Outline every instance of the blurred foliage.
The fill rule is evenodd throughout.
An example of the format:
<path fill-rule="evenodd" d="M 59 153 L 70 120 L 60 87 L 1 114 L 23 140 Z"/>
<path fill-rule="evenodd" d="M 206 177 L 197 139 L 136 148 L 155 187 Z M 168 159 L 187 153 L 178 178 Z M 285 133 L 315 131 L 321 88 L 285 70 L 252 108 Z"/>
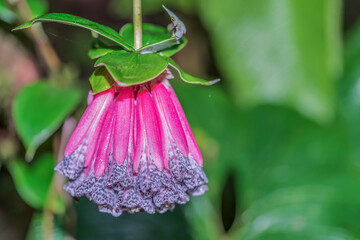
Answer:
<path fill-rule="evenodd" d="M 260 104 L 274 104 L 287 105 L 293 107 L 306 116 L 321 122 L 329 122 L 334 115 L 335 83 L 342 65 L 341 58 L 341 31 L 340 27 L 341 5 L 341 0 L 308 0 L 300 1 L 274 0 L 266 1 L 226 0 L 219 4 L 217 0 L 201 1 L 201 13 L 214 45 L 214 51 L 220 71 L 229 82 L 230 88 L 235 98 L 236 103 L 245 106 L 252 106 Z"/>
<path fill-rule="evenodd" d="M 65 231 L 61 227 L 59 223 L 58 219 L 55 220 L 53 230 L 48 236 L 44 238 L 44 235 L 48 233 L 45 232 L 44 224 L 49 224 L 49 222 L 46 222 L 46 220 L 43 213 L 38 212 L 34 213 L 34 214 L 30 224 L 28 233 L 26 237 L 26 240 L 34 240 L 45 239 L 60 240 L 64 240 L 66 235 Z"/>
<path fill-rule="evenodd" d="M 48 170 L 54 169 L 54 167 L 52 155 L 49 153 L 43 156 L 36 161 L 30 165 L 21 159 L 17 160 L 11 162 L 9 169 L 12 175 L 17 190 L 23 199 L 31 206 L 38 209 L 42 209 L 45 204 L 46 198 L 50 185 L 53 172 Z"/>
<path fill-rule="evenodd" d="M 76 88 L 70 89 L 64 89 L 58 86 L 43 82 L 40 82 L 26 86 L 22 89 L 15 98 L 13 107 L 14 121 L 18 132 L 27 150 L 26 158 L 29 162 L 33 157 L 37 148 L 55 132 L 59 128 L 66 117 L 72 112 L 79 102 L 81 94 Z"/>
<path fill-rule="evenodd" d="M 78 239 L 214 239 L 275 240 L 288 239 L 360 239 L 360 192 L 360 89 L 360 24 L 354 25 L 344 41 L 341 30 L 342 4 L 341 0 L 258 0 L 254 1 L 238 0 L 192 0 L 173 1 L 147 0 L 143 2 L 144 20 L 168 23 L 168 17 L 161 7 L 161 3 L 183 14 L 188 31 L 189 45 L 175 55 L 180 66 L 194 66 L 199 73 L 214 74 L 217 70 L 223 81 L 219 84 L 209 87 L 187 85 L 177 78 L 171 81 L 183 106 L 204 157 L 204 167 L 209 180 L 209 190 L 203 197 L 193 197 L 189 205 L 179 206 L 171 213 L 151 215 L 141 213 L 133 215 L 125 214 L 117 218 L 98 212 L 97 207 L 84 198 L 73 207 L 68 202 L 65 218 L 54 216 L 53 227 L 42 225 L 48 218 L 45 211 L 35 213 L 29 227 L 27 239 L 39 239 L 44 237 L 43 233 L 50 230 L 54 239 L 62 239 L 67 235 L 72 235 Z M 14 105 L 14 120 L 21 139 L 25 141 L 25 147 L 37 142 L 35 149 L 46 140 L 54 144 L 57 138 L 51 137 L 61 125 L 65 117 L 75 110 L 79 100 L 78 93 L 70 93 L 46 81 L 25 87 L 17 96 Z M 23 200 L 33 208 L 43 210 L 53 176 L 53 156 L 48 151 L 52 151 L 49 142 L 41 145 L 33 162 L 29 164 L 22 160 L 23 152 L 18 152 L 18 159 L 0 159 L 13 177 L 16 189 Z M 132 0 L 112 0 L 106 7 L 119 18 L 130 17 L 132 10 Z M 0 145 L 3 141 L 1 133 L 6 132 L 7 144 L 14 144 L 14 127 L 9 124 L 10 117 L 0 116 Z M 16 17 L 0 0 L 0 20 L 11 24 Z M 81 51 L 68 42 L 67 49 L 57 49 L 75 55 Z M 86 82 L 91 74 L 87 71 L 80 81 Z M 47 4 L 40 3 L 38 12 L 45 11 Z M 43 132 L 48 133 L 40 142 L 36 140 Z M 84 12 L 92 4 L 83 4 Z M 8 65 L 0 64 L 0 68 L 7 69 Z M 33 86 L 44 86 L 30 91 Z M 200 65 L 198 59 L 207 64 Z M 0 216 L 4 210 L 0 205 Z M 9 62 L 16 66 L 16 60 Z M 1 85 L 4 79 L 0 73 Z M 198 45 L 190 45 L 198 40 Z M 4 87 L 12 84 L 8 81 Z"/>
<path fill-rule="evenodd" d="M 160 0 L 151 0 L 147 1 L 142 1 L 142 11 L 144 15 L 150 14 L 154 14 L 160 11 L 163 3 L 166 7 L 170 8 L 176 8 L 181 9 L 181 11 L 189 13 L 193 13 L 196 9 L 197 1 L 189 0 L 166 0 L 168 1 Z M 108 7 L 110 13 L 122 18 L 127 17 L 131 17 L 133 12 L 132 7 L 132 0 L 124 0 L 120 1 L 116 0 L 110 0 Z"/>
<path fill-rule="evenodd" d="M 80 202 L 76 204 L 77 216 L 77 230 L 76 239 L 96 240 L 99 239 L 104 238 L 108 240 L 115 240 L 120 239 L 124 240 L 143 239 L 171 239 L 176 240 L 191 239 L 189 227 L 184 216 L 182 206 L 177 206 L 174 211 L 161 214 L 150 215 L 145 213 L 141 213 L 132 215 L 124 212 L 121 217 L 115 218 L 111 215 L 100 213 L 96 205 L 84 198 Z"/>
<path fill-rule="evenodd" d="M 31 18 L 34 18 L 40 16 L 44 14 L 48 11 L 48 5 L 46 1 L 47 0 L 26 0 L 26 2 L 31 12 Z"/>

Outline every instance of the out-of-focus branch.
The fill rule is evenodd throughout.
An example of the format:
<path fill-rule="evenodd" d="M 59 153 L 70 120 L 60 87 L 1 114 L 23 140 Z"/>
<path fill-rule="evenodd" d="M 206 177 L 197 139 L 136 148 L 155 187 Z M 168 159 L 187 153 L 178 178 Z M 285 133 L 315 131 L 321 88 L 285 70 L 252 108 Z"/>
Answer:
<path fill-rule="evenodd" d="M 57 54 L 52 46 L 41 25 L 36 25 L 29 29 L 28 28 L 29 33 L 35 44 L 37 49 L 40 53 L 47 65 L 51 73 L 55 73 L 59 71 L 61 67 L 61 62 Z M 21 15 L 22 21 L 29 21 L 32 17 L 31 11 L 28 5 L 25 0 L 16 0 L 8 4 L 15 5 L 18 10 L 18 13 Z"/>

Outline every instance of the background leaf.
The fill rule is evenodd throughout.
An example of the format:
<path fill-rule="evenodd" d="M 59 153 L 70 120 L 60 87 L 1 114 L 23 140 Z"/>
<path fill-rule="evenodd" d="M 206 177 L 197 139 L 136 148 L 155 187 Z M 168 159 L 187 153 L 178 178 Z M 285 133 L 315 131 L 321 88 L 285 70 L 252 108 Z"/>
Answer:
<path fill-rule="evenodd" d="M 8 23 L 12 23 L 14 22 L 16 17 L 14 13 L 6 6 L 4 0 L 0 0 L 0 19 Z"/>
<path fill-rule="evenodd" d="M 51 183 L 54 172 L 54 159 L 52 153 L 44 153 L 37 158 L 31 163 L 27 163 L 20 159 L 11 161 L 9 167 L 9 171 L 10 171 L 17 190 L 19 194 L 25 202 L 34 208 L 38 209 L 42 209 L 44 207 Z M 64 207 L 55 205 L 55 210 Z"/>
<path fill-rule="evenodd" d="M 46 0 L 26 0 L 27 3 L 30 9 L 33 18 L 38 17 L 41 15 L 45 14 L 48 10 L 48 5 Z"/>
<path fill-rule="evenodd" d="M 27 150 L 26 157 L 28 160 L 32 158 L 38 146 L 51 136 L 60 126 L 65 118 L 73 111 L 79 102 L 81 95 L 77 89 L 63 89 L 45 82 L 37 82 L 23 88 L 17 95 L 13 105 L 13 114 L 16 128 Z"/>
<path fill-rule="evenodd" d="M 44 220 L 44 216 L 43 214 L 39 212 L 35 212 L 32 218 L 27 236 L 26 235 L 26 240 L 34 240 L 45 239 L 44 234 L 44 222 L 48 224 L 50 223 L 45 221 Z M 50 239 L 55 240 L 61 240 L 65 239 L 66 235 L 65 231 L 64 230 L 60 225 L 58 220 L 56 219 L 54 222 L 54 227 L 53 225 L 51 229 L 49 229 L 51 232 Z"/>
<path fill-rule="evenodd" d="M 201 15 L 210 34 L 214 47 L 216 61 L 223 76 L 229 83 L 229 88 L 238 104 L 246 107 L 267 104 L 286 105 L 294 108 L 304 115 L 319 122 L 328 122 L 334 117 L 335 82 L 339 75 L 341 67 L 341 27 L 340 22 L 341 0 L 307 0 L 301 1 L 275 0 L 265 1 L 227 0 L 220 4 L 215 0 L 203 0 L 201 4 Z"/>

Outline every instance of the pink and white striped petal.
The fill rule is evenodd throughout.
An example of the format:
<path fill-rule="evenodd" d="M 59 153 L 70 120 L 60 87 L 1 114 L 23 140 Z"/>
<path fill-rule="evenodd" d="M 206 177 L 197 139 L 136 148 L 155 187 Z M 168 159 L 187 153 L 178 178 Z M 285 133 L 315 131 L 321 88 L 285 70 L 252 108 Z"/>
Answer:
<path fill-rule="evenodd" d="M 88 132 L 87 137 L 88 138 L 87 149 L 85 155 L 85 159 L 84 166 L 88 168 L 92 165 L 94 158 L 94 154 L 96 153 L 99 136 L 106 116 L 106 114 L 109 109 L 114 98 L 114 90 L 110 89 L 105 92 L 108 92 L 109 96 L 101 107 L 102 108 L 98 111 L 93 123 L 92 124 Z"/>
<path fill-rule="evenodd" d="M 166 81 L 166 80 L 162 82 L 168 91 L 180 119 L 180 121 L 184 130 L 187 141 L 189 148 L 189 150 L 192 156 L 197 163 L 201 166 L 203 165 L 203 159 L 200 151 L 194 137 L 189 124 L 179 101 L 174 91 L 168 81 Z"/>
<path fill-rule="evenodd" d="M 98 123 L 103 112 L 107 111 L 107 110 L 111 103 L 113 99 L 114 95 L 114 91 L 110 89 L 104 92 L 97 94 L 86 110 L 78 124 L 69 141 L 65 150 L 65 156 L 70 156 L 80 145 L 84 143 L 85 137 L 87 138 L 88 136 L 89 129 L 96 127 L 101 128 Z"/>
<path fill-rule="evenodd" d="M 165 147 L 164 140 L 161 136 L 161 131 L 159 118 L 157 109 L 155 104 L 148 90 L 144 90 L 143 92 L 139 93 L 138 99 L 140 100 L 139 103 L 140 104 L 145 128 L 146 140 L 146 146 L 153 161 L 155 165 L 159 170 L 163 170 L 163 160 L 165 153 Z"/>
<path fill-rule="evenodd" d="M 101 132 L 99 139 L 99 145 L 96 154 L 94 167 L 95 175 L 97 178 L 101 177 L 104 173 L 108 165 L 109 156 L 112 149 L 111 146 L 111 141 L 113 136 L 114 117 L 115 108 L 113 103 L 110 108 L 106 115 Z"/>
<path fill-rule="evenodd" d="M 113 142 L 114 156 L 117 164 L 121 165 L 127 156 L 129 147 L 130 137 L 131 122 L 133 121 L 134 103 L 134 95 L 133 90 L 126 88 L 121 89 L 119 94 L 114 101 L 115 115 L 114 142 Z"/>
<path fill-rule="evenodd" d="M 161 120 L 165 121 L 170 132 L 173 140 L 180 151 L 183 155 L 188 156 L 189 152 L 187 141 L 182 124 L 181 123 L 180 119 L 174 104 L 169 93 L 165 87 L 159 82 L 154 85 L 152 89 L 152 93 L 160 111 L 162 111 L 161 117 L 164 118 Z"/>
<path fill-rule="evenodd" d="M 145 132 L 145 128 L 143 122 L 143 117 L 141 103 L 142 99 L 138 96 L 136 100 L 136 104 L 134 117 L 135 117 L 134 121 L 134 125 L 135 129 L 134 134 L 135 152 L 133 162 L 133 168 L 134 172 L 138 172 L 140 165 L 141 159 L 145 151 L 145 137 L 146 139 Z"/>

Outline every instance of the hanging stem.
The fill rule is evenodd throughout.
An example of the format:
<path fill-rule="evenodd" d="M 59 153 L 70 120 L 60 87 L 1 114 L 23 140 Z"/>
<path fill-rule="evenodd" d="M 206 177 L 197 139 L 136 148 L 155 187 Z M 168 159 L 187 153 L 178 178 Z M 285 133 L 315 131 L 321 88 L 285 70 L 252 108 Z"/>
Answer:
<path fill-rule="evenodd" d="M 133 14 L 134 32 L 134 48 L 137 49 L 141 48 L 142 46 L 142 23 L 141 4 L 141 0 L 133 0 Z"/>

